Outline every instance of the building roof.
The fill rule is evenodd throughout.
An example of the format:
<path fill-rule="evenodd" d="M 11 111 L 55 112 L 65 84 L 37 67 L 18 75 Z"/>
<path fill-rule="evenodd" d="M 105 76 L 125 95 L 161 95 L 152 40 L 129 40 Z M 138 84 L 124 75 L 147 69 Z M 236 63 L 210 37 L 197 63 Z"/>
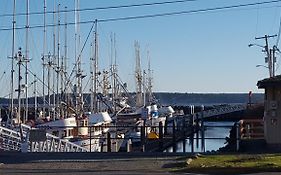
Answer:
<path fill-rule="evenodd" d="M 258 89 L 259 88 L 264 88 L 268 87 L 279 86 L 281 87 L 281 75 L 277 75 L 279 76 L 275 76 L 273 77 L 264 79 L 257 82 Z"/>

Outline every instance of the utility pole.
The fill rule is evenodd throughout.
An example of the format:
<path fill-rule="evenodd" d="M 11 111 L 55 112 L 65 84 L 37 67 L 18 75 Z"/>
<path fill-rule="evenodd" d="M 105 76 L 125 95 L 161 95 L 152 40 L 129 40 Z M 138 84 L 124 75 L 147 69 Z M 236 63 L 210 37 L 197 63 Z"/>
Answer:
<path fill-rule="evenodd" d="M 264 46 L 265 50 L 267 56 L 265 60 L 265 63 L 268 63 L 268 66 L 270 78 L 274 76 L 275 72 L 275 58 L 271 58 L 276 54 L 274 54 L 272 49 L 269 49 L 268 39 L 274 37 L 278 36 L 276 35 L 266 35 L 262 37 L 257 37 L 255 38 L 256 40 L 265 39 L 265 41 L 266 45 Z M 272 47 L 275 48 L 275 46 Z"/>

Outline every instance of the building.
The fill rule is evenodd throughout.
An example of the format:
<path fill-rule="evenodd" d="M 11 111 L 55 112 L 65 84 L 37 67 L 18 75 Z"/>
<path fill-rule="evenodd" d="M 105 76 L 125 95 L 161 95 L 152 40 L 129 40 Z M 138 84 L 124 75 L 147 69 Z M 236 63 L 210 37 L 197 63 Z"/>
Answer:
<path fill-rule="evenodd" d="M 259 89 L 265 89 L 264 104 L 264 134 L 267 145 L 269 146 L 281 148 L 281 134 L 280 136 L 281 130 L 281 75 L 273 77 L 269 78 L 268 78 L 258 81 L 257 85 Z"/>

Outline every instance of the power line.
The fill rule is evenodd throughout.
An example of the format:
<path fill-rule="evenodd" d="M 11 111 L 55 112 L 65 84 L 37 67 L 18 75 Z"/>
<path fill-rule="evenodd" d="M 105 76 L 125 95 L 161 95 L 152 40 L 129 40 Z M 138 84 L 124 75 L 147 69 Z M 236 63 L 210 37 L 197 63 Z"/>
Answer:
<path fill-rule="evenodd" d="M 146 18 L 150 18 L 168 16 L 179 15 L 196 13 L 207 12 L 222 10 L 238 8 L 253 6 L 269 4 L 280 2 L 281 2 L 281 0 L 275 0 L 271 1 L 259 2 L 255 3 L 243 4 L 228 6 L 211 8 L 201 9 L 197 10 L 183 11 L 176 12 L 164 13 L 148 15 L 134 16 L 129 17 L 113 18 L 97 20 L 100 22 L 108 22 L 117 21 L 130 20 Z"/>
<path fill-rule="evenodd" d="M 281 0 L 271 0 L 273 1 L 268 1 L 252 3 L 235 5 L 219 7 L 209 8 L 195 10 L 183 11 L 172 12 L 166 13 L 152 14 L 136 16 L 119 17 L 117 18 L 99 19 L 98 21 L 99 23 L 112 22 L 129 20 L 133 20 L 149 18 L 161 17 L 178 15 L 193 14 L 205 12 L 209 12 L 223 10 L 235 9 L 240 8 L 253 6 L 270 4 L 274 3 L 281 2 Z M 88 21 L 83 21 L 78 23 L 81 24 L 87 24 L 91 23 L 91 24 L 95 22 L 95 20 L 90 20 Z M 32 25 L 34 26 L 29 26 L 29 29 L 40 28 L 45 27 L 42 25 Z M 13 29 L 11 28 L 0 28 L 0 31 L 11 30 Z M 45 26 L 48 27 L 53 27 L 58 25 L 56 24 L 49 24 Z M 60 24 L 61 25 L 75 25 L 75 23 L 74 22 L 70 22 L 72 23 Z M 21 27 L 16 27 L 17 30 L 23 29 L 27 28 L 24 26 L 19 26 Z"/>
<path fill-rule="evenodd" d="M 182 3 L 189 2 L 200 1 L 198 0 L 177 0 L 175 1 L 167 1 L 161 2 L 147 3 L 139 4 L 123 5 L 117 6 L 99 7 L 91 8 L 77 9 L 61 10 L 60 12 L 66 13 L 67 12 L 75 12 L 90 11 L 105 10 L 116 9 L 127 8 L 138 7 L 149 6 L 162 5 L 171 4 Z M 40 15 L 44 14 L 44 12 L 30 12 L 29 15 Z M 13 16 L 13 14 L 2 14 L 0 17 L 8 17 Z M 25 13 L 17 13 L 16 16 L 24 16 L 27 14 Z M 55 11 L 47 11 L 46 14 L 51 14 L 56 13 Z"/>

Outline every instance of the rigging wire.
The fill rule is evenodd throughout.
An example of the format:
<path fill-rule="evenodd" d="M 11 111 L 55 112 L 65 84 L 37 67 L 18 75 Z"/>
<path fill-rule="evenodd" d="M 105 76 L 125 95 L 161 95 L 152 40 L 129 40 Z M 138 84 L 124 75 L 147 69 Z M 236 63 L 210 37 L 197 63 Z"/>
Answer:
<path fill-rule="evenodd" d="M 0 78 L 0 83 L 6 73 L 5 70 Z"/>
<path fill-rule="evenodd" d="M 96 21 L 94 21 L 93 20 L 92 25 L 88 34 L 85 41 L 79 54 L 78 57 L 79 58 L 82 56 L 83 51 L 85 48 L 86 44 L 88 41 L 95 25 L 96 23 Z M 68 75 L 68 80 L 66 82 L 66 87 L 68 86 L 71 81 L 71 77 L 72 77 L 74 72 L 75 72 L 77 65 L 79 59 L 78 59 L 77 59 L 69 76 Z M 66 89 L 65 87 L 64 92 Z"/>
<path fill-rule="evenodd" d="M 99 19 L 98 21 L 99 23 L 114 22 L 118 21 L 135 20 L 140 19 L 151 18 L 162 17 L 179 15 L 194 14 L 199 13 L 216 11 L 223 10 L 235 9 L 240 8 L 253 6 L 270 4 L 274 3 L 281 2 L 281 0 L 270 0 L 272 1 L 268 1 L 258 2 L 254 3 L 242 4 L 227 6 L 218 7 L 201 9 L 195 10 L 179 11 L 163 13 L 153 14 L 144 15 L 134 16 L 121 17 L 115 18 Z M 96 21 L 94 20 L 91 20 L 87 21 L 82 21 L 77 24 L 86 24 L 93 23 Z M 29 26 L 29 29 L 40 28 L 45 27 L 42 25 L 32 25 L 34 26 Z M 15 27 L 16 30 L 24 29 L 26 28 L 25 26 Z M 0 28 L 0 31 L 11 30 L 13 29 L 11 28 Z M 69 22 L 71 23 L 61 24 L 59 25 L 75 25 L 75 22 Z M 47 24 L 46 27 L 52 27 L 57 26 L 57 24 Z"/>
<path fill-rule="evenodd" d="M 89 8 L 79 9 L 75 9 L 61 10 L 60 12 L 64 13 L 67 12 L 78 12 L 89 11 L 106 10 L 114 9 L 129 8 L 136 7 L 151 6 L 160 5 L 171 4 L 182 3 L 189 2 L 200 1 L 198 0 L 179 0 L 175 1 L 169 1 L 159 2 L 147 3 L 139 4 L 123 5 L 115 6 L 101 7 Z M 41 15 L 45 13 L 43 12 L 31 12 L 28 14 L 33 15 Z M 13 14 L 2 14 L 0 17 L 8 17 L 13 16 Z M 16 16 L 24 16 L 27 14 L 25 13 L 17 13 Z M 47 11 L 46 14 L 51 14 L 56 13 L 56 11 Z"/>

